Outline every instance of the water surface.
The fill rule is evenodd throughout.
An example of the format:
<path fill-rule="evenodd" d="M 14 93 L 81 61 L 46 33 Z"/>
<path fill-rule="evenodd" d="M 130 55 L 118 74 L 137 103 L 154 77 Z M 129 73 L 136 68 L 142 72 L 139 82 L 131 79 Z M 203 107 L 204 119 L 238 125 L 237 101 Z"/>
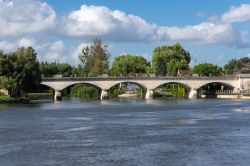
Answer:
<path fill-rule="evenodd" d="M 49 100 L 45 100 L 37 101 L 31 104 L 21 105 L 0 105 L 0 165 L 14 166 L 25 165 L 66 165 L 111 166 L 145 166 L 186 165 L 190 166 L 197 165 L 250 165 L 250 101 L 238 100 L 221 100 L 217 99 L 195 100 L 156 100 L 148 101 L 136 99 L 129 99 L 102 101 L 84 101 L 73 99 L 65 99 L 60 103 L 53 103 Z"/>

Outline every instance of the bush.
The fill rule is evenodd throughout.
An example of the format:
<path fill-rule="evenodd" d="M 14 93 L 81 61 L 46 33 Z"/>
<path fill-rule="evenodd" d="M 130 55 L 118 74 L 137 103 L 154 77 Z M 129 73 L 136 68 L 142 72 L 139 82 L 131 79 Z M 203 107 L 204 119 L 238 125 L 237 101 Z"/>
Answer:
<path fill-rule="evenodd" d="M 121 89 L 120 89 L 118 85 L 115 86 L 109 89 L 108 94 L 109 97 L 118 97 L 120 95 L 125 93 L 125 90 Z"/>
<path fill-rule="evenodd" d="M 75 97 L 81 98 L 94 99 L 99 99 L 99 90 L 96 88 L 92 86 L 80 84 L 78 85 L 76 85 L 70 89 L 70 96 Z"/>

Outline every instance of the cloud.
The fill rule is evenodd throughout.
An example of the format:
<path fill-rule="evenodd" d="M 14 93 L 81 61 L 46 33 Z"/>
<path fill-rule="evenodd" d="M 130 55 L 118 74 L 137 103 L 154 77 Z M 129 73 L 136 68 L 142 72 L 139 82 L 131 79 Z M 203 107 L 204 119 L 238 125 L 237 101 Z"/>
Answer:
<path fill-rule="evenodd" d="M 208 14 L 206 12 L 200 11 L 198 13 L 197 11 L 197 15 L 196 13 L 197 17 L 198 17 L 202 18 L 207 17 Z"/>
<path fill-rule="evenodd" d="M 63 31 L 67 33 L 66 34 L 71 37 L 91 37 L 96 36 L 105 38 L 109 40 L 122 41 L 141 41 L 145 40 L 148 41 L 153 40 L 157 30 L 157 25 L 147 23 L 145 20 L 137 16 L 132 15 L 128 15 L 121 11 L 117 10 L 111 10 L 106 7 L 102 6 L 90 6 L 82 5 L 79 10 L 73 11 L 69 14 L 63 23 L 65 24 Z"/>
<path fill-rule="evenodd" d="M 163 40 L 178 41 L 182 42 L 185 41 L 196 43 L 205 44 L 216 44 L 221 43 L 219 44 L 235 45 L 242 44 L 246 42 L 245 34 L 242 32 L 235 30 L 231 24 L 218 24 L 209 22 L 205 22 L 200 24 L 192 26 L 180 27 L 159 27 L 158 34 L 159 40 Z"/>
<path fill-rule="evenodd" d="M 60 41 L 56 41 L 51 44 L 48 48 L 48 52 L 46 52 L 44 57 L 42 57 L 42 60 L 45 61 L 54 62 L 61 61 L 65 62 L 65 47 L 63 42 L 59 40 Z"/>
<path fill-rule="evenodd" d="M 7 52 L 13 50 L 15 48 L 15 44 L 11 42 L 6 41 L 5 39 L 4 41 L 0 41 L 0 50 L 7 51 Z"/>
<path fill-rule="evenodd" d="M 209 22 L 205 22 L 195 25 L 186 26 L 182 27 L 177 27 L 159 26 L 155 24 L 151 24 L 147 22 L 142 18 L 134 15 L 127 14 L 121 11 L 117 10 L 110 10 L 109 8 L 102 6 L 88 6 L 84 5 L 78 10 L 72 11 L 63 21 L 64 26 L 63 30 L 63 34 L 69 37 L 87 38 L 100 37 L 105 39 L 105 40 L 118 42 L 116 41 L 149 42 L 153 42 L 157 41 L 164 42 L 168 41 L 189 42 L 197 43 L 202 44 L 222 44 L 231 45 L 237 46 L 245 44 L 246 40 L 246 33 L 242 31 L 236 30 L 231 24 L 227 23 Z"/>
<path fill-rule="evenodd" d="M 0 37 L 21 36 L 21 35 L 30 34 L 43 31 L 52 28 L 55 24 L 56 14 L 52 7 L 50 7 L 47 3 L 43 3 L 38 1 L 30 0 L 17 0 L 13 1 L 1 0 L 0 3 Z"/>
<path fill-rule="evenodd" d="M 79 61 L 79 56 L 82 52 L 82 49 L 87 46 L 90 46 L 92 44 L 88 43 L 81 43 L 75 48 L 74 48 L 72 53 L 71 54 L 72 58 L 76 61 Z"/>
<path fill-rule="evenodd" d="M 90 43 L 82 43 L 78 45 L 71 45 L 69 41 L 82 39 L 87 42 L 96 37 L 100 37 L 106 42 L 153 42 L 157 43 L 166 42 L 182 42 L 198 44 L 218 44 L 237 47 L 238 48 L 250 48 L 249 40 L 247 40 L 248 32 L 236 29 L 232 23 L 250 20 L 250 5 L 244 4 L 238 7 L 233 7 L 221 16 L 217 15 L 209 17 L 206 13 L 200 12 L 196 14 L 209 20 L 195 25 L 179 26 L 169 26 L 150 23 L 141 17 L 123 12 L 119 10 L 112 10 L 104 6 L 91 6 L 83 5 L 77 10 L 72 11 L 64 16 L 57 16 L 53 8 L 47 3 L 36 0 L 0 0 L 0 48 L 7 52 L 12 51 L 21 46 L 31 46 L 35 48 L 38 53 L 39 60 L 48 61 L 54 61 L 67 62 L 72 64 L 79 61 L 78 57 L 83 47 Z M 52 32 L 50 36 L 46 36 L 47 32 Z"/>
<path fill-rule="evenodd" d="M 249 21 L 250 19 L 250 4 L 243 4 L 239 7 L 234 7 L 236 6 L 231 7 L 231 9 L 227 12 L 222 15 L 221 19 L 223 22 L 230 23 L 240 22 Z"/>
<path fill-rule="evenodd" d="M 28 46 L 34 47 L 35 46 L 35 42 L 33 38 L 30 38 L 24 37 L 20 39 L 19 38 L 18 45 L 20 47 L 30 47 Z"/>

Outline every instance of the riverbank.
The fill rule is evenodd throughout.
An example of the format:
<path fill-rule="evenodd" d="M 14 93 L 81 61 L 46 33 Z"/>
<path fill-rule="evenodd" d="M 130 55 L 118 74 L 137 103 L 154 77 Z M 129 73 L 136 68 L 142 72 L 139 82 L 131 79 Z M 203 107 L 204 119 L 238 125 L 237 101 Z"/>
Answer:
<path fill-rule="evenodd" d="M 201 98 L 211 98 L 226 99 L 239 99 L 246 100 L 250 100 L 250 96 L 246 96 L 238 94 L 233 94 L 235 95 L 201 95 Z"/>
<path fill-rule="evenodd" d="M 123 93 L 125 94 L 118 95 L 118 97 L 125 98 L 133 97 L 137 97 L 137 94 L 133 93 Z"/>
<path fill-rule="evenodd" d="M 28 98 L 13 98 L 9 96 L 0 96 L 0 103 L 29 103 L 30 101 L 30 99 Z"/>

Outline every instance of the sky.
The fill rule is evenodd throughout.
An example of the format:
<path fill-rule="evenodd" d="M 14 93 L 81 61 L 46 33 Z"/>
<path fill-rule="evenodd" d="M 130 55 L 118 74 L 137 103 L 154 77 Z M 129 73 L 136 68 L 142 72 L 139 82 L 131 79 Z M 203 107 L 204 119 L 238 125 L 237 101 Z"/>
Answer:
<path fill-rule="evenodd" d="M 36 50 L 39 61 L 69 63 L 73 65 L 80 63 L 78 57 L 83 47 L 89 45 L 93 39 L 97 37 L 102 39 L 104 43 L 108 45 L 108 49 L 111 54 L 111 62 L 117 56 L 124 54 L 132 54 L 144 56 L 149 61 L 151 61 L 153 49 L 162 45 L 169 45 L 179 42 L 184 48 L 190 52 L 192 60 L 191 65 L 207 62 L 216 64 L 222 66 L 227 63 L 230 59 L 238 59 L 246 56 L 250 57 L 250 4 L 249 0 L 185 0 L 156 0 L 158 1 L 149 0 L 73 0 L 0 0 L 0 49 L 7 53 L 16 49 L 22 46 L 31 46 Z"/>

